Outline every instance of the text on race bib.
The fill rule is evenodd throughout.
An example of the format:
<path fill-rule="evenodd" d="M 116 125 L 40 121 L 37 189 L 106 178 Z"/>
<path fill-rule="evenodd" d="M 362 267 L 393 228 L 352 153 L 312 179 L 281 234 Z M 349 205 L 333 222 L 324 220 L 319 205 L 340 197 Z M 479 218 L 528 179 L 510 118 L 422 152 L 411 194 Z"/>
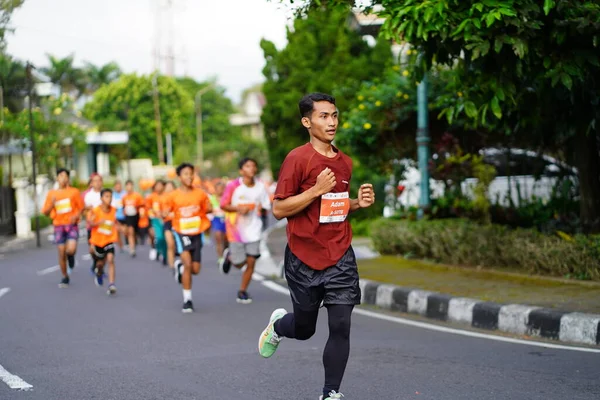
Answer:
<path fill-rule="evenodd" d="M 321 205 L 319 222 L 323 223 L 344 222 L 348 215 L 350 208 L 350 200 L 348 192 L 343 192 L 341 193 L 328 193 L 321 196 Z"/>
<path fill-rule="evenodd" d="M 65 214 L 71 212 L 72 210 L 71 202 L 69 198 L 67 198 L 55 202 L 55 209 L 57 214 Z"/>
<path fill-rule="evenodd" d="M 113 231 L 114 224 L 113 221 L 108 220 L 104 220 L 98 227 L 98 232 L 104 235 L 111 235 Z"/>
<path fill-rule="evenodd" d="M 133 216 L 137 215 L 137 208 L 133 205 L 127 205 L 124 210 L 126 215 L 129 216 Z"/>
<path fill-rule="evenodd" d="M 152 205 L 152 207 L 153 211 L 158 212 L 160 211 L 160 202 L 156 201 L 154 201 Z"/>
<path fill-rule="evenodd" d="M 180 233 L 185 234 L 197 234 L 200 229 L 200 224 L 201 220 L 199 216 L 194 216 L 196 217 L 181 218 L 179 222 L 179 227 Z"/>

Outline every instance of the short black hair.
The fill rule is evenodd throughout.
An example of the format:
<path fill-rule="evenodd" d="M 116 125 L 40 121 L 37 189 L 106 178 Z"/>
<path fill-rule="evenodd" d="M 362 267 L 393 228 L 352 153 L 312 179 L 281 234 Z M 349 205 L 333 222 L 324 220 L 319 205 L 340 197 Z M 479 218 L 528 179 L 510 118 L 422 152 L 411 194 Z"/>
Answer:
<path fill-rule="evenodd" d="M 103 188 L 105 189 L 102 189 L 100 193 L 101 195 L 101 197 L 107 192 L 111 193 L 111 196 L 113 192 L 112 189 L 108 188 Z"/>
<path fill-rule="evenodd" d="M 165 185 L 165 181 L 160 179 L 158 180 L 153 184 L 152 189 L 153 190 L 155 190 L 157 185 L 162 184 L 163 186 Z"/>
<path fill-rule="evenodd" d="M 57 176 L 64 172 L 65 173 L 66 173 L 69 178 L 70 176 L 70 171 L 65 168 L 58 168 L 56 172 L 56 176 Z"/>
<path fill-rule="evenodd" d="M 133 181 L 130 179 L 129 178 L 126 182 L 126 186 L 128 184 L 133 184 Z"/>
<path fill-rule="evenodd" d="M 194 167 L 192 164 L 188 163 L 182 163 L 176 168 L 176 172 L 177 176 L 180 176 L 183 169 L 189 168 L 193 170 L 191 171 L 194 171 Z"/>
<path fill-rule="evenodd" d="M 250 161 L 254 163 L 257 167 L 258 169 L 258 164 L 256 160 L 252 158 L 246 157 L 242 159 L 238 162 L 239 169 L 242 169 L 245 164 Z"/>
<path fill-rule="evenodd" d="M 299 109 L 301 117 L 310 117 L 314 109 L 314 103 L 316 102 L 325 101 L 330 103 L 336 106 L 336 102 L 334 97 L 330 95 L 322 93 L 311 93 L 304 96 L 299 102 Z"/>

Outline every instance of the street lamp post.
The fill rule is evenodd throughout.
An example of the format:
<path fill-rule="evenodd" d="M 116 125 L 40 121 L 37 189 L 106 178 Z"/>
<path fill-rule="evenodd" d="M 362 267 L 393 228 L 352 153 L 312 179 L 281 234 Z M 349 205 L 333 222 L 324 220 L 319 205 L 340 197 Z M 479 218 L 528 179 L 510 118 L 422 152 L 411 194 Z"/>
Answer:
<path fill-rule="evenodd" d="M 196 140 L 197 150 L 196 163 L 201 170 L 203 166 L 203 144 L 202 121 L 202 105 L 201 101 L 202 95 L 210 90 L 214 87 L 213 83 L 208 85 L 197 92 L 195 97 L 196 109 Z"/>
<path fill-rule="evenodd" d="M 418 149 L 418 164 L 421 176 L 420 185 L 420 194 L 418 214 L 419 220 L 423 217 L 425 209 L 430 206 L 429 163 L 429 144 L 430 140 L 428 126 L 428 90 L 427 73 L 425 73 L 417 89 L 418 121 L 418 126 L 416 138 Z"/>
<path fill-rule="evenodd" d="M 38 207 L 37 184 L 36 155 L 35 140 L 32 109 L 33 95 L 33 80 L 32 73 L 33 65 L 27 61 L 26 68 L 27 89 L 28 97 L 28 104 L 29 126 L 31 146 L 32 171 L 33 185 L 34 214 L 36 237 L 36 244 L 38 248 L 41 247 L 40 230 Z"/>

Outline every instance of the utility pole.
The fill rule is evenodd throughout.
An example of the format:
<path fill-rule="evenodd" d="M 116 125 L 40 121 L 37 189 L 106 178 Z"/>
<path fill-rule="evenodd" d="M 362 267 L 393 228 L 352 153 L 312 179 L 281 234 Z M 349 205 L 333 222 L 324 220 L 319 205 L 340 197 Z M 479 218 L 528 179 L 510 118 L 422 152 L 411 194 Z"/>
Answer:
<path fill-rule="evenodd" d="M 33 120 L 32 110 L 33 94 L 32 64 L 27 61 L 26 68 L 27 87 L 28 99 L 29 129 L 30 133 L 32 166 L 33 189 L 34 205 L 34 213 L 36 237 L 36 246 L 41 248 L 39 215 L 38 209 L 37 188 L 36 179 L 37 181 L 36 159 L 35 140 Z"/>
<path fill-rule="evenodd" d="M 202 171 L 204 158 L 203 157 L 203 144 L 202 121 L 202 107 L 201 98 L 203 94 L 204 94 L 213 88 L 213 84 L 209 84 L 209 85 L 198 91 L 195 97 L 196 109 L 196 138 L 197 150 L 196 163 Z"/>
<path fill-rule="evenodd" d="M 159 164 L 164 164 L 164 151 L 162 133 L 161 121 L 159 101 L 159 97 L 157 79 L 157 74 L 154 74 L 153 79 L 152 77 L 153 92 L 154 110 L 156 126 L 156 137 L 158 153 L 158 158 Z"/>
<path fill-rule="evenodd" d="M 420 194 L 418 214 L 420 220 L 424 215 L 425 210 L 430 206 L 429 165 L 429 142 L 430 142 L 428 122 L 428 84 L 427 73 L 425 73 L 417 88 L 418 122 L 418 126 L 416 138 L 418 149 L 418 164 L 421 175 L 420 186 Z"/>

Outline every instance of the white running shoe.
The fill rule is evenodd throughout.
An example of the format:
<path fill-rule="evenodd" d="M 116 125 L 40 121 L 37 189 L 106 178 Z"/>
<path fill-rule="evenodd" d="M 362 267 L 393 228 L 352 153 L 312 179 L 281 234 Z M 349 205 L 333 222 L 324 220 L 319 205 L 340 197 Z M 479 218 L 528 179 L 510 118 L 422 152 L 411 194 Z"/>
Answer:
<path fill-rule="evenodd" d="M 341 393 L 337 393 L 336 391 L 331 391 L 329 394 L 329 396 L 325 398 L 323 398 L 322 394 L 319 398 L 319 400 L 337 400 L 342 398 L 345 396 Z"/>
<path fill-rule="evenodd" d="M 149 252 L 149 258 L 150 260 L 155 261 L 157 260 L 158 254 L 157 250 L 153 248 L 151 248 Z"/>

